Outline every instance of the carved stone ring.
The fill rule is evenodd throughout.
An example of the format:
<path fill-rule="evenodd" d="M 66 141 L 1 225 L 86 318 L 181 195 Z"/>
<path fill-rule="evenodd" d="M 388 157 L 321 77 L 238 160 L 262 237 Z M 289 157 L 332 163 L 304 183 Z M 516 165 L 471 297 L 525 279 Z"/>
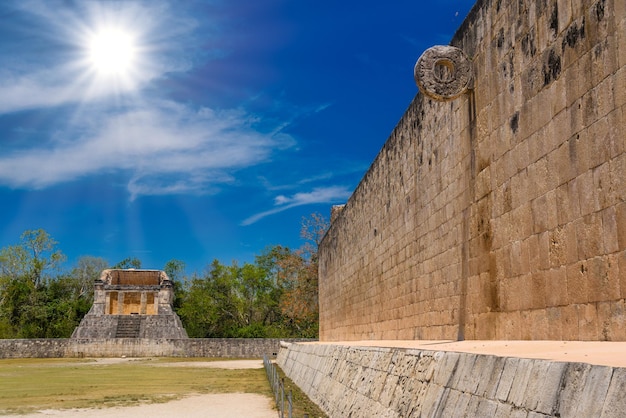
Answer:
<path fill-rule="evenodd" d="M 440 45 L 429 48 L 421 55 L 416 64 L 414 70 L 414 75 L 417 85 L 421 91 L 431 98 L 440 101 L 446 101 L 455 99 L 464 93 L 469 89 L 472 78 L 472 69 L 470 61 L 461 49 L 451 46 L 442 46 Z"/>

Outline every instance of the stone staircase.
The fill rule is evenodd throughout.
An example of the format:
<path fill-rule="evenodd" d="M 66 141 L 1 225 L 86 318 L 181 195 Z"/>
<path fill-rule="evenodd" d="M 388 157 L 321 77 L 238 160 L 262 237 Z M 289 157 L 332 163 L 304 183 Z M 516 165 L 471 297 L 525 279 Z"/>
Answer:
<path fill-rule="evenodd" d="M 119 316 L 116 332 L 115 338 L 139 338 L 141 322 L 141 317 L 137 315 L 126 315 L 122 316 Z"/>

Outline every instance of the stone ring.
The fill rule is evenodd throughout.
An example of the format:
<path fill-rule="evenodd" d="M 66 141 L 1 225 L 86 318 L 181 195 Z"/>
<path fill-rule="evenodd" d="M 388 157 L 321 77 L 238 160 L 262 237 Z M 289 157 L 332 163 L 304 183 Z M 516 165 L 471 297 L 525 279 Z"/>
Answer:
<path fill-rule="evenodd" d="M 467 91 L 470 85 L 472 78 L 472 70 L 471 63 L 463 51 L 457 47 L 440 45 L 429 48 L 421 55 L 416 64 L 414 70 L 414 76 L 417 85 L 422 92 L 433 99 L 440 101 L 446 101 L 455 99 Z"/>

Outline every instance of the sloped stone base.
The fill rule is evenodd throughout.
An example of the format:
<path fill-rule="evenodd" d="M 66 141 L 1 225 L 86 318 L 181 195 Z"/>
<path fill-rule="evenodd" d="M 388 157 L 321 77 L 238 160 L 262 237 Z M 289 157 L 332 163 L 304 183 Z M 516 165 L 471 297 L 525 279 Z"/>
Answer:
<path fill-rule="evenodd" d="M 160 311 L 164 312 L 157 315 L 131 315 L 139 319 L 140 324 L 138 338 L 173 339 L 188 338 L 178 315 L 167 306 L 161 306 Z M 72 334 L 72 338 L 102 339 L 111 338 L 116 338 L 120 319 L 129 315 L 111 315 L 95 314 L 92 308 Z"/>
<path fill-rule="evenodd" d="M 549 416 L 572 417 L 622 417 L 626 408 L 626 368 L 600 366 L 583 363 L 572 363 L 477 354 L 410 349 L 344 346 L 328 344 L 282 344 L 277 361 L 287 376 L 331 417 L 529 417 L 536 418 Z"/>

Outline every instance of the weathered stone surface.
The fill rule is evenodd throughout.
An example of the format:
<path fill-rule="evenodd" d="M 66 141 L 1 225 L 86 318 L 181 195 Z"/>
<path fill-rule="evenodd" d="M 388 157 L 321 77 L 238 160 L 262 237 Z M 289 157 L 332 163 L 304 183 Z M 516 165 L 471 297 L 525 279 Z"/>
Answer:
<path fill-rule="evenodd" d="M 105 338 L 83 339 L 69 338 L 71 339 L 0 339 L 0 358 L 66 358 L 101 357 L 220 357 L 247 358 L 261 358 L 265 355 L 272 356 L 278 354 L 281 340 L 277 339 L 193 339 L 189 338 L 181 339 Z M 308 341 L 306 340 L 290 339 L 289 341 Z"/>
<path fill-rule="evenodd" d="M 517 371 L 520 359 L 516 358 L 507 358 L 501 375 L 497 387 L 495 397 L 497 399 L 504 402 L 509 398 L 511 390 Z"/>
<path fill-rule="evenodd" d="M 446 104 L 433 99 L 453 97 L 429 86 L 451 86 L 459 68 L 436 49 L 427 51 L 416 67 L 418 74 L 428 74 L 432 83 L 424 83 L 341 212 L 335 211 L 330 229 L 320 245 L 320 340 L 329 341 L 376 339 L 503 339 L 626 340 L 625 280 L 626 238 L 626 122 L 626 70 L 623 2 L 612 0 L 543 1 L 538 3 L 482 0 L 477 3 L 450 43 L 468 56 L 473 76 L 472 89 Z"/>
<path fill-rule="evenodd" d="M 277 359 L 278 364 L 293 381 L 330 416 L 335 417 L 478 417 L 520 417 L 536 418 L 553 416 L 570 417 L 622 417 L 625 403 L 623 393 L 626 383 L 626 369 L 578 363 L 567 363 L 545 360 L 500 357 L 464 353 L 424 351 L 422 357 L 429 357 L 436 370 L 447 370 L 442 374 L 435 374 L 432 379 L 423 380 L 418 376 L 423 376 L 418 367 L 407 367 L 406 353 L 399 349 L 381 349 L 378 355 L 374 355 L 371 348 L 296 343 L 280 350 Z M 385 364 L 384 358 L 388 359 L 390 367 L 384 371 L 373 366 L 372 357 Z M 354 378 L 354 361 L 358 362 L 359 354 L 363 358 L 357 376 L 368 376 L 365 380 Z M 328 363 L 334 364 L 334 373 L 320 373 Z M 489 376 L 490 384 L 482 385 L 484 376 Z M 372 390 L 384 381 L 382 390 Z M 412 349 L 411 356 L 420 357 Z M 315 386 L 309 383 L 316 379 Z"/>
<path fill-rule="evenodd" d="M 567 370 L 564 382 L 564 387 L 561 393 L 559 411 L 563 417 L 568 416 L 600 416 L 605 404 L 605 400 L 614 370 L 613 368 L 578 364 L 571 364 Z"/>
<path fill-rule="evenodd" d="M 173 296 L 173 285 L 165 272 L 159 270 L 113 269 L 108 269 L 103 271 L 99 279 L 94 282 L 94 303 L 73 333 L 71 338 L 143 338 L 170 339 L 187 338 L 187 334 L 178 316 L 172 309 Z"/>
<path fill-rule="evenodd" d="M 623 395 L 626 393 L 626 369 L 618 369 L 614 371 L 602 411 L 601 416 L 607 418 L 615 418 L 622 417 L 626 409 L 626 396 Z"/>
<path fill-rule="evenodd" d="M 567 363 L 535 361 L 533 365 L 533 371 L 530 378 L 525 396 L 524 405 L 527 409 L 547 415 L 554 415 L 557 411 L 557 400 L 564 374 L 567 368 Z"/>

